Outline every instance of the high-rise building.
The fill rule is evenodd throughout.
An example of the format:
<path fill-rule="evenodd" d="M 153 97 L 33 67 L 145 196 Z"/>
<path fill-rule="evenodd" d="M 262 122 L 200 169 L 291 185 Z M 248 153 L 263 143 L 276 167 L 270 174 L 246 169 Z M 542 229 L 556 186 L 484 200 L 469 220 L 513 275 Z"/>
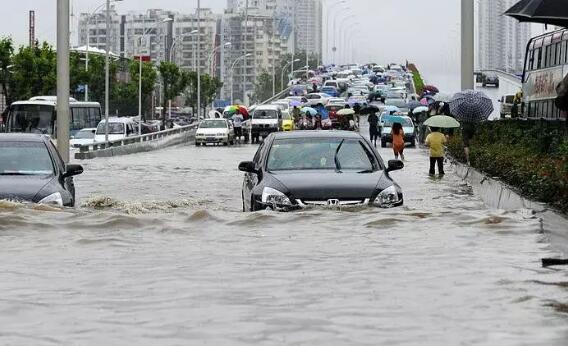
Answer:
<path fill-rule="evenodd" d="M 239 100 L 246 103 L 253 92 L 255 82 L 259 73 L 264 70 L 271 72 L 277 65 L 282 57 L 287 51 L 286 41 L 282 39 L 273 16 L 263 8 L 257 8 L 249 7 L 247 11 L 243 8 L 228 8 L 221 21 L 221 44 L 231 42 L 231 49 L 224 50 L 221 61 L 221 76 L 223 83 L 223 95 L 225 99 Z"/>
<path fill-rule="evenodd" d="M 531 35 L 530 24 L 524 23 L 519 23 L 513 19 L 502 15 L 507 9 L 514 5 L 515 0 L 504 0 L 500 1 L 486 0 L 480 0 L 478 3 L 478 60 L 477 64 L 479 69 L 483 70 L 490 69 L 499 69 L 512 72 L 522 71 L 526 47 Z"/>

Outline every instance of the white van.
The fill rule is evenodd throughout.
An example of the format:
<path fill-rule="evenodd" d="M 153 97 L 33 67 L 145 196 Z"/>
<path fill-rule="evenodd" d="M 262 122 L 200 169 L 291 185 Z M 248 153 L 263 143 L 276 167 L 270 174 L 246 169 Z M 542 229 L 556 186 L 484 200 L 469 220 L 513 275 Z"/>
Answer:
<path fill-rule="evenodd" d="M 138 135 L 138 127 L 136 123 L 130 118 L 126 117 L 110 117 L 108 120 L 108 140 L 112 141 L 124 139 L 128 137 Z M 107 121 L 103 120 L 98 124 L 94 140 L 96 143 L 105 142 L 105 134 L 106 122 Z"/>

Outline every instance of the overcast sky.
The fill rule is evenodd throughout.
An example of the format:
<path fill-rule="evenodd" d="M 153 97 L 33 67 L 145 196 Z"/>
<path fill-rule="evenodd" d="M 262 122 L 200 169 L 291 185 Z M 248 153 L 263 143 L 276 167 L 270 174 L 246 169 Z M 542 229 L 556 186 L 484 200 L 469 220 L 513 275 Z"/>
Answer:
<path fill-rule="evenodd" d="M 457 89 L 459 85 L 459 0 L 347 0 L 347 11 L 339 9 L 342 13 L 350 13 L 355 16 L 346 22 L 350 26 L 349 31 L 354 33 L 351 37 L 355 45 L 354 56 L 356 62 L 363 63 L 372 61 L 380 63 L 409 61 L 415 62 L 428 81 L 438 85 L 444 89 Z M 56 34 L 56 0 L 2 0 L 2 9 L 3 15 L 0 21 L 0 36 L 11 36 L 20 44 L 27 43 L 28 27 L 28 10 L 36 10 L 36 38 L 54 43 Z M 143 11 L 150 8 L 161 8 L 183 12 L 193 12 L 196 6 L 197 0 L 125 0 L 117 5 L 118 12 Z M 71 0 L 73 4 L 73 12 L 77 15 L 82 12 L 90 12 L 104 0 Z M 202 7 L 209 7 L 221 14 L 227 0 L 201 0 Z M 72 42 L 76 42 L 76 33 L 72 33 Z M 323 0 L 327 4 L 333 1 Z"/>

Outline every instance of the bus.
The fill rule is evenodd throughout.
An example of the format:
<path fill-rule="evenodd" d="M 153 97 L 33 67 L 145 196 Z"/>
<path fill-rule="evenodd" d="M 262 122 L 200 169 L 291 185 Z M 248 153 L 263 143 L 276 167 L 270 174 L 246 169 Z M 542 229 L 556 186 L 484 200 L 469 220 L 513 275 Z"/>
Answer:
<path fill-rule="evenodd" d="M 36 133 L 48 135 L 53 138 L 56 138 L 56 121 L 57 117 L 56 108 L 56 96 L 37 96 L 25 101 L 18 101 L 11 104 L 8 111 L 5 132 L 30 133 Z M 70 97 L 70 134 L 72 137 L 75 133 L 84 128 L 96 128 L 102 117 L 100 104 L 96 102 L 80 102 Z"/>
<path fill-rule="evenodd" d="M 555 100 L 557 96 L 556 87 L 564 78 L 568 73 L 568 30 L 563 29 L 531 38 L 527 46 L 522 80 L 523 86 L 523 116 L 527 118 L 540 118 L 552 120 L 566 119 L 566 112 L 557 108 L 555 104 Z"/>

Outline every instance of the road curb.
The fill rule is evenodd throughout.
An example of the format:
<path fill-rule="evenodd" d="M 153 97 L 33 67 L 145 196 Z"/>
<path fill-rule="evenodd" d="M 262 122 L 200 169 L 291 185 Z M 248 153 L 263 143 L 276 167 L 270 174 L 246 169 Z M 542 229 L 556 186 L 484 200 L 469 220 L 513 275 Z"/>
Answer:
<path fill-rule="evenodd" d="M 103 157 L 108 157 L 119 156 L 152 151 L 159 150 L 168 147 L 189 142 L 195 139 L 195 131 L 188 131 L 190 132 L 185 132 L 172 136 L 163 138 L 158 140 L 142 142 L 100 150 L 95 151 L 81 152 L 75 153 L 75 159 L 80 160 L 88 160 Z"/>
<path fill-rule="evenodd" d="M 561 213 L 553 209 L 545 203 L 536 202 L 522 196 L 511 187 L 498 180 L 488 176 L 470 167 L 453 160 L 452 163 L 456 175 L 471 185 L 474 191 L 489 207 L 509 211 L 516 211 L 520 210 L 529 217 L 535 217 L 540 219 L 541 225 L 541 231 L 547 235 L 553 248 L 557 251 L 561 252 L 565 255 L 568 255 L 568 216 Z"/>

